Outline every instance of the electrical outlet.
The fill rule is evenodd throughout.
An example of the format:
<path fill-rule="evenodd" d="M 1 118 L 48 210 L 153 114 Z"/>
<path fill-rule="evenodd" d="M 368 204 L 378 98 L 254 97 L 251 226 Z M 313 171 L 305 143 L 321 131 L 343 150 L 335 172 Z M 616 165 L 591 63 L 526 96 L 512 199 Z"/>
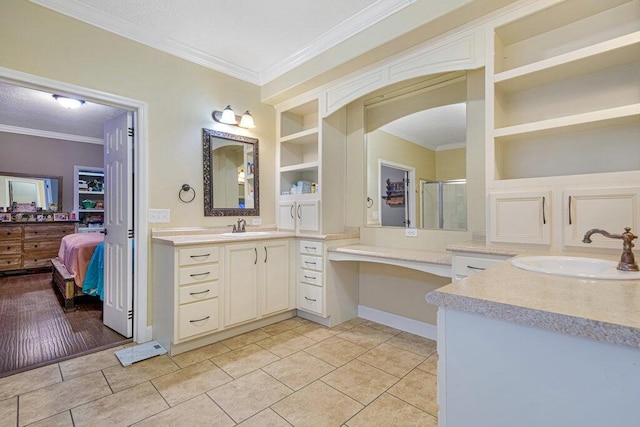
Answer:
<path fill-rule="evenodd" d="M 408 237 L 417 237 L 418 235 L 417 229 L 413 228 L 405 228 L 405 236 Z"/>
<path fill-rule="evenodd" d="M 252 225 L 257 226 L 262 225 L 262 223 L 261 218 L 253 218 L 252 221 Z"/>
<path fill-rule="evenodd" d="M 149 209 L 149 223 L 170 223 L 170 209 Z"/>
<path fill-rule="evenodd" d="M 373 211 L 372 214 L 372 218 L 375 219 L 379 219 L 379 211 Z"/>

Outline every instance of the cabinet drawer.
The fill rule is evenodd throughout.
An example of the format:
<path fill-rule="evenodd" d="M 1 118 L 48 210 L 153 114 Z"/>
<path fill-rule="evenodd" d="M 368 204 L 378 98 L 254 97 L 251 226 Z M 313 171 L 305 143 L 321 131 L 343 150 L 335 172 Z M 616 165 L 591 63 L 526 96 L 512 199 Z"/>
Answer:
<path fill-rule="evenodd" d="M 324 315 L 324 307 L 323 288 L 303 283 L 298 283 L 298 295 L 297 299 L 298 301 L 297 308 L 300 309 L 313 312 L 319 314 Z"/>
<path fill-rule="evenodd" d="M 323 256 L 323 246 L 322 242 L 312 241 L 299 241 L 299 250 L 300 254 L 306 255 L 310 255 Z"/>
<path fill-rule="evenodd" d="M 41 256 L 35 257 L 25 254 L 23 262 L 23 268 L 27 269 L 34 268 L 40 268 L 51 267 L 51 257 L 44 254 Z"/>
<path fill-rule="evenodd" d="M 3 242 L 7 240 L 20 240 L 22 237 L 22 227 L 18 225 L 16 226 L 0 226 L 0 242 Z"/>
<path fill-rule="evenodd" d="M 460 256 L 456 256 L 456 265 L 454 273 L 455 275 L 464 276 L 469 276 L 473 274 L 486 269 L 503 261 L 504 260 L 498 259 L 478 258 L 474 257 Z"/>
<path fill-rule="evenodd" d="M 30 251 L 42 251 L 53 252 L 57 255 L 58 251 L 60 247 L 60 240 L 44 240 L 40 241 L 36 240 L 31 241 L 25 241 L 23 246 L 25 252 Z"/>
<path fill-rule="evenodd" d="M 219 249 L 217 246 L 209 246 L 205 247 L 202 247 L 179 249 L 179 265 L 183 266 L 207 263 L 216 262 L 220 259 L 218 255 Z"/>
<path fill-rule="evenodd" d="M 20 269 L 22 264 L 22 257 L 19 253 L 18 255 L 6 256 L 0 256 L 0 271 L 6 271 Z"/>
<path fill-rule="evenodd" d="M 320 257 L 311 256 L 305 255 L 301 255 L 301 264 L 300 266 L 304 269 L 308 269 L 318 271 L 323 271 L 323 259 Z"/>
<path fill-rule="evenodd" d="M 0 255 L 19 254 L 21 253 L 22 249 L 22 245 L 20 241 L 11 241 L 7 240 L 9 241 L 0 241 Z"/>
<path fill-rule="evenodd" d="M 303 283 L 311 284 L 317 286 L 323 286 L 322 273 L 320 272 L 304 269 L 299 269 L 299 281 Z"/>
<path fill-rule="evenodd" d="M 35 239 L 56 239 L 60 239 L 66 235 L 71 234 L 75 232 L 75 226 L 72 224 L 64 224 L 60 225 L 31 225 L 33 226 L 25 225 L 24 228 L 24 240 Z"/>
<path fill-rule="evenodd" d="M 181 267 L 179 270 L 179 285 L 183 285 L 201 282 L 216 280 L 218 279 L 218 273 L 219 265 L 215 262 L 210 264 L 206 264 L 189 267 Z"/>
<path fill-rule="evenodd" d="M 178 322 L 178 338 L 181 339 L 215 330 L 218 328 L 218 299 L 215 298 L 183 305 L 179 307 Z"/>
<path fill-rule="evenodd" d="M 181 286 L 178 291 L 179 293 L 179 304 L 189 303 L 217 297 L 219 294 L 219 285 L 217 281 L 210 282 L 202 283 L 186 286 Z"/>

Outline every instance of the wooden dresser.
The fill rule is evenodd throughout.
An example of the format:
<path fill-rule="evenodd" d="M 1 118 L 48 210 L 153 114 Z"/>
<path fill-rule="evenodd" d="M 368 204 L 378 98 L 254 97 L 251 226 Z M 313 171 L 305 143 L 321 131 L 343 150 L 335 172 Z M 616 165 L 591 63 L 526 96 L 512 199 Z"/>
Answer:
<path fill-rule="evenodd" d="M 24 223 L 9 222 L 0 224 L 0 272 L 14 270 L 43 268 L 51 266 L 50 260 L 57 256 L 62 237 L 76 232 L 76 223 L 68 222 L 58 222 Z"/>

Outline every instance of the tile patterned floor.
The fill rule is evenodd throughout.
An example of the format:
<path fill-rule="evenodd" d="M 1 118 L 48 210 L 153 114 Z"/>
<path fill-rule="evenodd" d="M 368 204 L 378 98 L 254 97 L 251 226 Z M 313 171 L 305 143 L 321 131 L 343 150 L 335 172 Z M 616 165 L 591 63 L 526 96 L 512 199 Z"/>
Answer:
<path fill-rule="evenodd" d="M 294 318 L 173 357 L 160 356 L 126 367 L 121 366 L 114 354 L 120 347 L 69 360 L 0 379 L 0 426 L 200 426 L 351 426 L 437 426 L 436 381 L 436 342 L 359 318 L 330 329 L 300 318 Z"/>

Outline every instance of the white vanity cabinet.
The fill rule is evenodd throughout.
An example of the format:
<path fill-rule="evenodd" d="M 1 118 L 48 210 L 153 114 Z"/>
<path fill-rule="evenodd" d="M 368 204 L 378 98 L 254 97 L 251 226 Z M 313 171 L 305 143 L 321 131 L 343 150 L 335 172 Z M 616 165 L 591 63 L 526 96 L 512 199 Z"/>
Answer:
<path fill-rule="evenodd" d="M 499 255 L 479 253 L 465 253 L 453 252 L 452 257 L 452 280 L 455 282 L 477 273 L 506 260 L 510 258 L 510 255 Z"/>
<path fill-rule="evenodd" d="M 229 327 L 257 319 L 261 317 L 294 308 L 293 297 L 294 293 L 290 257 L 292 240 L 287 239 L 231 244 L 224 245 L 224 327 Z"/>
<path fill-rule="evenodd" d="M 491 242 L 509 242 L 543 244 L 547 245 L 551 243 L 551 212 L 550 208 L 551 196 L 551 191 L 520 191 L 518 192 L 496 192 L 489 195 L 490 228 L 491 232 L 490 236 Z"/>
<path fill-rule="evenodd" d="M 319 216 L 320 212 L 319 208 L 320 204 L 320 200 L 281 200 L 278 204 L 278 227 L 280 230 L 293 231 L 301 231 L 318 232 L 320 229 Z"/>
<path fill-rule="evenodd" d="M 171 343 L 175 344 L 216 331 L 220 326 L 219 283 L 219 246 L 201 245 L 182 248 L 178 248 L 162 245 L 154 245 L 154 334 L 156 339 L 168 349 Z"/>

